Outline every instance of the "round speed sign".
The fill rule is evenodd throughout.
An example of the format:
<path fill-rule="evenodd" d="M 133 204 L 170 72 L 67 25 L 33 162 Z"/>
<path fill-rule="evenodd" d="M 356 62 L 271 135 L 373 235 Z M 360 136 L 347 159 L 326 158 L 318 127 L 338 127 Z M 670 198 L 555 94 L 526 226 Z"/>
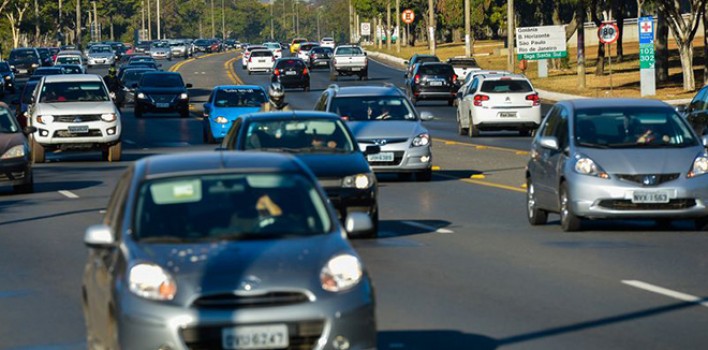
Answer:
<path fill-rule="evenodd" d="M 409 9 L 405 9 L 401 14 L 402 19 L 404 23 L 409 24 L 410 24 L 414 21 L 415 17 L 413 10 Z"/>
<path fill-rule="evenodd" d="M 610 44 L 615 42 L 618 38 L 619 34 L 619 30 L 617 25 L 613 23 L 603 23 L 598 29 L 598 37 L 600 42 L 604 44 Z"/>

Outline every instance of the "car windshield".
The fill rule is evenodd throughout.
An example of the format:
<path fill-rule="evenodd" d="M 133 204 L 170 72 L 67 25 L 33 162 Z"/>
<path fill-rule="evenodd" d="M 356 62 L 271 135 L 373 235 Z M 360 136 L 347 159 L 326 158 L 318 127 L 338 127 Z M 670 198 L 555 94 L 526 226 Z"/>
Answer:
<path fill-rule="evenodd" d="M 417 72 L 417 74 L 426 75 L 443 75 L 448 76 L 454 74 L 452 66 L 445 64 L 434 64 L 430 65 L 422 65 Z"/>
<path fill-rule="evenodd" d="M 331 48 L 327 47 L 316 47 L 312 49 L 313 54 L 314 53 L 330 53 L 330 55 L 333 51 Z"/>
<path fill-rule="evenodd" d="M 59 82 L 45 83 L 42 87 L 40 94 L 39 102 L 47 103 L 64 102 L 96 102 L 111 101 L 101 82 L 95 81 L 88 81 L 86 82 Z"/>
<path fill-rule="evenodd" d="M 148 57 L 143 56 L 139 57 L 132 57 L 129 61 L 130 64 L 134 63 L 151 62 L 155 62 L 155 61 L 152 57 Z"/>
<path fill-rule="evenodd" d="M 479 68 L 479 67 L 475 60 L 471 58 L 466 58 L 468 59 L 451 59 L 447 62 L 450 64 L 454 67 L 465 68 Z"/>
<path fill-rule="evenodd" d="M 208 45 L 209 43 L 209 41 L 202 39 L 201 39 L 194 41 L 194 44 L 197 45 Z"/>
<path fill-rule="evenodd" d="M 279 44 L 275 43 L 267 43 L 263 45 L 269 49 L 279 49 L 281 48 Z"/>
<path fill-rule="evenodd" d="M 35 71 L 34 70 L 33 76 L 40 76 L 57 75 L 64 74 L 63 70 L 60 68 L 51 67 L 53 68 L 40 68 Z"/>
<path fill-rule="evenodd" d="M 28 82 L 23 90 L 21 98 L 21 102 L 24 104 L 30 104 L 33 93 L 37 85 L 37 81 L 31 81 L 33 82 Z"/>
<path fill-rule="evenodd" d="M 57 56 L 56 64 L 81 64 L 81 60 L 79 57 L 73 56 L 59 56 L 58 58 Z"/>
<path fill-rule="evenodd" d="M 268 100 L 264 91 L 259 89 L 248 89 L 240 88 L 238 89 L 220 89 L 216 91 L 214 99 L 214 107 L 259 107 Z"/>
<path fill-rule="evenodd" d="M 36 59 L 38 57 L 34 50 L 15 50 L 11 52 L 10 56 L 10 60 L 15 60 L 19 61 L 32 60 Z"/>
<path fill-rule="evenodd" d="M 339 114 L 343 119 L 351 121 L 378 121 L 401 120 L 418 120 L 412 107 L 404 97 L 396 96 L 359 96 L 357 97 L 338 97 L 333 100 L 330 111 Z"/>
<path fill-rule="evenodd" d="M 161 42 L 157 43 L 154 43 L 152 46 L 152 48 L 168 48 L 169 46 L 169 44 L 165 42 Z"/>
<path fill-rule="evenodd" d="M 180 87 L 184 86 L 181 76 L 178 74 L 144 74 L 139 86 L 148 87 Z"/>
<path fill-rule="evenodd" d="M 223 174 L 182 177 L 155 180 L 144 183 L 139 190 L 136 209 L 133 234 L 136 240 L 146 243 L 239 240 L 259 240 L 304 237 L 328 233 L 332 226 L 325 203 L 312 183 L 300 174 L 256 174 Z"/>
<path fill-rule="evenodd" d="M 503 79 L 499 80 L 490 80 L 484 81 L 481 87 L 481 92 L 490 93 L 526 93 L 533 92 L 533 89 L 529 83 L 525 80 L 506 80 Z"/>
<path fill-rule="evenodd" d="M 126 70 L 123 75 L 121 80 L 125 83 L 127 82 L 131 82 L 138 83 L 142 77 L 144 73 L 153 71 L 155 70 L 149 69 L 132 69 L 130 70 Z"/>
<path fill-rule="evenodd" d="M 337 55 L 363 55 L 363 51 L 358 47 L 341 47 L 337 49 L 336 54 Z"/>
<path fill-rule="evenodd" d="M 304 68 L 304 62 L 300 60 L 297 60 L 288 59 L 284 60 L 281 60 L 278 62 L 276 67 L 279 69 L 288 68 Z"/>
<path fill-rule="evenodd" d="M 91 53 L 109 53 L 113 51 L 111 47 L 109 46 L 103 45 L 97 46 L 92 46 L 89 51 Z"/>
<path fill-rule="evenodd" d="M 440 62 L 440 59 L 436 56 L 418 56 L 415 60 L 411 60 L 411 63 L 415 63 L 434 62 Z"/>
<path fill-rule="evenodd" d="M 14 116 L 10 112 L 9 110 L 4 108 L 0 108 L 0 134 L 13 134 L 19 132 L 20 128 Z"/>
<path fill-rule="evenodd" d="M 11 71 L 8 63 L 6 62 L 0 62 L 0 72 L 6 73 Z"/>
<path fill-rule="evenodd" d="M 283 151 L 297 153 L 349 153 L 355 150 L 353 142 L 346 132 L 343 124 L 340 120 L 310 119 L 301 118 L 289 119 L 282 120 L 253 120 L 249 123 L 244 137 L 245 143 L 243 149 L 250 150 Z"/>
<path fill-rule="evenodd" d="M 574 136 L 576 145 L 584 147 L 607 148 L 687 147 L 695 146 L 699 144 L 686 121 L 673 110 L 668 108 L 636 107 L 599 107 L 582 109 L 576 111 Z"/>

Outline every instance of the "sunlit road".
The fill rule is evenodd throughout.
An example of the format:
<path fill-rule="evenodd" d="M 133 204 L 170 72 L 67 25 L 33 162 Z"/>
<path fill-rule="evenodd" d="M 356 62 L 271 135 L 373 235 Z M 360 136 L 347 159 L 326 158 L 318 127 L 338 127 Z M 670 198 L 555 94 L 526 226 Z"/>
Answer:
<path fill-rule="evenodd" d="M 381 238 L 354 242 L 376 285 L 379 349 L 700 349 L 708 347 L 708 303 L 704 298 L 708 292 L 707 234 L 692 231 L 690 222 L 676 222 L 671 229 L 660 229 L 651 222 L 591 222 L 585 232 L 562 234 L 555 215 L 546 226 L 532 227 L 526 222 L 523 172 L 530 138 L 520 138 L 510 133 L 491 133 L 475 140 L 456 135 L 455 110 L 441 102 L 422 102 L 417 109 L 431 111 L 437 118 L 426 124 L 434 139 L 434 164 L 439 167 L 430 183 L 404 182 L 388 176 L 380 177 Z M 120 173 L 134 160 L 147 155 L 213 149 L 214 145 L 202 145 L 200 107 L 213 85 L 235 83 L 225 64 L 235 57 L 234 52 L 193 60 L 178 67 L 186 82 L 194 84 L 191 94 L 194 106 L 192 118 L 156 115 L 136 121 L 130 108 L 123 110 L 124 161 L 113 163 L 100 162 L 100 153 L 50 154 L 48 163 L 35 166 L 36 194 L 14 195 L 6 188 L 0 195 L 0 349 L 81 349 L 86 347 L 80 295 L 80 281 L 86 253 L 82 240 L 85 227 L 97 223 Z M 330 84 L 325 70 L 312 72 L 312 92 L 288 90 L 286 99 L 299 109 L 311 108 L 323 89 Z M 402 72 L 371 62 L 368 83 L 344 77 L 337 82 L 340 86 L 403 82 Z M 232 69 L 244 83 L 268 86 L 269 75 L 245 75 L 238 62 Z"/>

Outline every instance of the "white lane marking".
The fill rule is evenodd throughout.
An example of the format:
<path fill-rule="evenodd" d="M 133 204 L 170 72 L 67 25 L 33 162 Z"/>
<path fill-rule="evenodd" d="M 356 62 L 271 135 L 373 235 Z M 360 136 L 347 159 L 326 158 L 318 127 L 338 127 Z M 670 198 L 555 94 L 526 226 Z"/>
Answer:
<path fill-rule="evenodd" d="M 708 307 L 708 301 L 704 301 L 704 299 L 699 297 L 665 288 L 640 281 L 634 280 L 622 280 L 621 282 L 624 284 L 647 291 L 659 294 L 673 298 L 679 300 L 697 304 Z"/>
<path fill-rule="evenodd" d="M 68 198 L 74 199 L 79 198 L 79 196 L 67 190 L 60 190 L 57 192 L 63 195 Z"/>
<path fill-rule="evenodd" d="M 124 143 L 134 145 L 137 143 L 133 141 L 128 139 L 124 139 L 123 142 L 126 142 Z"/>
<path fill-rule="evenodd" d="M 455 233 L 451 230 L 442 228 L 437 228 L 423 224 L 417 222 L 411 221 L 402 221 L 402 223 L 411 226 L 422 229 L 427 230 L 431 232 L 442 233 Z"/>

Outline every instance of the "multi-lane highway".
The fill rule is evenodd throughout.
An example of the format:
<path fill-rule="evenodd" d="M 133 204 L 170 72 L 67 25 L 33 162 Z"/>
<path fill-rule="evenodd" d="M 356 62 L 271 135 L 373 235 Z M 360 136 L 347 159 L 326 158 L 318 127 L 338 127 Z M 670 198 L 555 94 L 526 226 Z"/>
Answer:
<path fill-rule="evenodd" d="M 353 241 L 375 283 L 380 349 L 700 349 L 708 347 L 708 299 L 707 235 L 692 230 L 691 222 L 676 222 L 672 228 L 659 228 L 650 221 L 629 222 L 621 221 L 593 222 L 581 233 L 562 233 L 555 215 L 546 226 L 532 227 L 526 222 L 523 175 L 530 138 L 521 138 L 511 133 L 490 133 L 474 139 L 456 135 L 455 109 L 439 102 L 422 102 L 416 108 L 434 113 L 435 120 L 425 123 L 433 135 L 435 172 L 431 183 L 405 182 L 389 176 L 380 176 L 380 239 Z M 121 172 L 134 160 L 147 155 L 213 149 L 213 145 L 202 145 L 201 106 L 213 85 L 240 83 L 268 86 L 269 75 L 245 75 L 233 51 L 172 65 L 192 85 L 193 118 L 155 117 L 136 120 L 130 108 L 123 110 L 124 161 L 113 163 L 100 162 L 100 153 L 49 154 L 48 163 L 35 166 L 36 194 L 14 195 L 6 188 L 0 194 L 0 349 L 86 349 L 81 302 L 80 285 L 86 253 L 82 240 L 85 227 L 100 221 L 109 196 Z M 309 109 L 329 83 L 326 71 L 314 71 L 311 91 L 287 90 L 285 99 L 298 109 Z M 371 62 L 368 82 L 345 77 L 336 82 L 342 86 L 404 82 L 402 71 Z M 105 69 L 92 71 L 105 74 Z"/>

